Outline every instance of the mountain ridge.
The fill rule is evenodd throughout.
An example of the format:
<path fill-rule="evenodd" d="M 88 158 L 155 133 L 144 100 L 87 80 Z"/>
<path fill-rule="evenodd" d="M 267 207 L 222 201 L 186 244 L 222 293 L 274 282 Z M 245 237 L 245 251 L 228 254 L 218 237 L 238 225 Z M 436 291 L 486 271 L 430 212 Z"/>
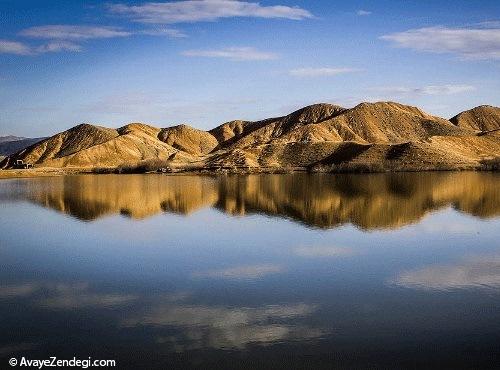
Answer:
<path fill-rule="evenodd" d="M 277 171 L 289 169 L 304 169 L 316 171 L 383 171 L 461 169 L 489 169 L 500 158 L 500 135 L 495 132 L 500 129 L 500 107 L 480 106 L 460 113 L 449 120 L 431 115 L 416 107 L 393 102 L 359 103 L 353 109 L 325 103 L 306 106 L 287 115 L 256 121 L 237 120 L 226 122 L 208 131 L 200 130 L 185 124 L 161 128 L 141 123 L 131 123 L 116 129 L 88 124 L 81 124 L 52 136 L 10 155 L 0 163 L 1 168 L 12 168 L 14 161 L 20 159 L 37 167 L 76 168 L 115 167 L 141 163 L 145 161 L 160 160 L 179 170 L 224 171 Z"/>
<path fill-rule="evenodd" d="M 33 138 L 21 137 L 10 135 L 0 137 L 0 156 L 3 157 L 11 155 L 31 145 L 46 139 L 45 137 Z"/>

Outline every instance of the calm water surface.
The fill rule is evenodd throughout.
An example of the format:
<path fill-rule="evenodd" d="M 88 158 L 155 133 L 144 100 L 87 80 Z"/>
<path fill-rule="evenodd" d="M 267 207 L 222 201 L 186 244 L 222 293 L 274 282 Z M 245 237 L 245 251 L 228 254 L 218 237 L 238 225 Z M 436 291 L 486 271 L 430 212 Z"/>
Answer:
<path fill-rule="evenodd" d="M 0 181 L 0 368 L 6 368 L 9 357 L 46 358 L 50 356 L 115 359 L 119 368 L 250 368 L 343 368 L 418 368 L 500 368 L 500 173 L 424 173 L 420 174 L 334 175 L 266 175 L 244 176 L 89 175 Z"/>

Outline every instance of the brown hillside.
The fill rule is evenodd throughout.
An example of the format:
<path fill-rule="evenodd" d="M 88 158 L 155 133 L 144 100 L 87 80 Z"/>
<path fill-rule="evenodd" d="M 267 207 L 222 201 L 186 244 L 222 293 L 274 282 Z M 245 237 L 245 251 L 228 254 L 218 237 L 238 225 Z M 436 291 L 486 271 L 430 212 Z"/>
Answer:
<path fill-rule="evenodd" d="M 201 155 L 210 153 L 218 144 L 217 140 L 211 133 L 204 131 L 185 125 L 180 125 L 162 129 L 158 135 L 159 140 L 187 153 L 195 155 Z"/>
<path fill-rule="evenodd" d="M 5 166 L 9 166 L 14 159 L 21 159 L 27 162 L 35 164 L 65 157 L 99 144 L 103 143 L 118 136 L 117 130 L 86 124 L 80 124 L 66 131 L 57 134 L 31 146 L 9 157 L 10 161 Z"/>
<path fill-rule="evenodd" d="M 380 102 L 376 103 L 362 103 L 353 108 L 348 110 L 329 121 L 324 122 L 321 124 L 332 130 L 336 130 L 345 141 L 358 141 L 345 136 L 340 130 L 353 133 L 365 142 L 372 143 L 400 143 L 410 141 L 423 141 L 434 135 L 455 135 L 472 134 L 466 130 L 459 129 L 446 120 L 426 114 L 418 108 L 391 102 Z"/>
<path fill-rule="evenodd" d="M 245 137 L 245 139 L 237 145 L 240 147 L 254 144 L 267 142 L 273 138 L 277 138 L 289 132 L 295 128 L 311 123 L 317 123 L 332 117 L 346 110 L 339 106 L 321 103 L 305 107 L 293 112 L 287 116 L 267 119 L 253 122 L 237 120 L 225 123 L 209 131 L 218 139 L 221 148 L 230 145 Z M 326 133 L 328 137 L 332 138 L 332 136 Z"/>
<path fill-rule="evenodd" d="M 334 105 L 320 104 L 309 106 L 284 117 L 249 123 L 244 126 L 243 132 L 237 140 L 232 140 L 232 146 L 241 149 L 274 142 L 278 142 L 283 144 L 296 142 L 353 141 L 361 143 L 401 143 L 411 141 L 423 141 L 434 135 L 472 135 L 473 131 L 457 127 L 446 120 L 426 114 L 417 108 L 390 102 L 382 102 L 378 103 L 363 103 L 351 109 L 345 109 Z"/>
<path fill-rule="evenodd" d="M 253 122 L 238 120 L 233 121 L 227 122 L 209 131 L 217 140 L 219 143 L 223 144 L 234 138 L 239 138 L 246 133 L 247 133 L 245 129 L 248 125 Z"/>
<path fill-rule="evenodd" d="M 496 130 L 500 129 L 500 108 L 486 105 L 482 105 L 466 111 L 462 112 L 450 119 L 451 122 L 457 126 L 470 129 L 481 131 L 487 131 Z"/>
<path fill-rule="evenodd" d="M 160 129 L 144 124 L 134 123 L 122 127 L 117 130 L 104 128 L 87 124 L 76 126 L 62 133 L 55 135 L 12 156 L 2 162 L 2 167 L 9 167 L 18 159 L 41 166 L 50 167 L 115 167 L 127 163 L 134 163 L 149 159 L 167 159 L 180 151 L 157 139 Z M 193 159 L 187 152 L 175 158 L 181 161 L 189 161 Z"/>
<path fill-rule="evenodd" d="M 43 167 L 112 167 L 142 163 L 153 160 L 167 160 L 174 163 L 176 168 L 238 171 L 243 170 L 290 170 L 296 168 L 318 171 L 375 171 L 481 169 L 494 169 L 500 166 L 500 131 L 495 131 L 498 108 L 490 107 L 479 107 L 456 116 L 454 123 L 428 114 L 415 107 L 389 102 L 363 103 L 349 109 L 329 104 L 317 104 L 305 107 L 285 116 L 258 121 L 229 121 L 207 132 L 183 124 L 162 129 L 139 123 L 132 123 L 115 130 L 84 124 L 50 137 L 3 160 L 0 164 L 0 168 L 10 168 L 17 159 Z M 476 127 L 489 130 L 479 132 Z"/>

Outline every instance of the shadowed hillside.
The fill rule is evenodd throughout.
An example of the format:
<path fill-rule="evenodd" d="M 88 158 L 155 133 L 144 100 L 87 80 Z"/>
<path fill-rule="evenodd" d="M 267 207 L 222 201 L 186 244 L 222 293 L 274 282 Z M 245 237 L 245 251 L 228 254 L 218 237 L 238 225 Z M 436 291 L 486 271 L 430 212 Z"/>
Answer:
<path fill-rule="evenodd" d="M 46 138 L 30 138 L 11 136 L 0 137 L 0 156 L 8 156 L 20 151 L 36 143 L 41 141 Z"/>
<path fill-rule="evenodd" d="M 239 120 L 227 122 L 207 132 L 184 125 L 161 128 L 135 123 L 116 129 L 83 124 L 53 136 L 16 153 L 1 162 L 1 168 L 11 168 L 15 160 L 21 159 L 38 167 L 111 168 L 157 160 L 167 161 L 177 170 L 238 171 L 285 171 L 296 169 L 324 172 L 354 172 L 495 169 L 500 161 L 500 136 L 498 132 L 500 121 L 500 108 L 482 106 L 463 112 L 449 120 L 429 115 L 418 108 L 391 102 L 362 103 L 349 109 L 329 104 L 317 104 L 302 108 L 285 116 L 252 122 Z"/>

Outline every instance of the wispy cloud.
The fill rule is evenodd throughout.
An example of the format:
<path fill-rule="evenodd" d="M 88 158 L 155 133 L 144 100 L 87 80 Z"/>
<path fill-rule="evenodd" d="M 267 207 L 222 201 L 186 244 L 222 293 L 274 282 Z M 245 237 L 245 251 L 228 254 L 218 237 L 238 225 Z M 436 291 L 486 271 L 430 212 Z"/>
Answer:
<path fill-rule="evenodd" d="M 24 55 L 28 55 L 32 54 L 32 50 L 31 50 L 30 46 L 27 45 L 21 42 L 6 40 L 0 40 L 0 53 L 7 54 Z"/>
<path fill-rule="evenodd" d="M 187 37 L 187 34 L 186 34 L 180 30 L 172 28 L 163 28 L 159 29 L 153 29 L 138 31 L 137 34 L 147 35 L 152 36 L 163 36 L 175 38 L 182 38 Z"/>
<path fill-rule="evenodd" d="M 26 37 L 42 39 L 59 40 L 82 40 L 106 38 L 125 37 L 129 36 L 133 33 L 113 27 L 101 27 L 77 25 L 46 25 L 42 26 L 38 26 L 25 29 L 20 32 L 20 35 Z"/>
<path fill-rule="evenodd" d="M 428 27 L 385 35 L 380 37 L 381 39 L 393 42 L 396 46 L 420 51 L 436 53 L 448 53 L 455 54 L 463 59 L 472 60 L 496 60 L 500 59 L 500 28 L 496 22 L 490 22 L 487 24 L 470 28 Z"/>
<path fill-rule="evenodd" d="M 81 43 L 94 39 L 104 39 L 120 37 L 129 37 L 134 35 L 163 36 L 174 38 L 188 37 L 182 31 L 171 28 L 150 29 L 134 31 L 128 31 L 117 27 L 74 25 L 45 25 L 43 26 L 30 27 L 19 32 L 19 36 L 32 39 L 43 40 L 47 40 L 43 44 L 35 46 L 28 44 L 24 42 L 8 40 L 0 40 L 0 53 L 22 55 L 37 55 L 45 53 L 66 51 L 75 52 L 79 52 L 83 50 Z"/>
<path fill-rule="evenodd" d="M 34 55 L 53 52 L 67 51 L 78 52 L 82 50 L 81 46 L 72 42 L 66 41 L 60 41 L 56 40 L 37 46 L 32 46 L 22 42 L 4 40 L 0 40 L 0 53 L 7 54 L 23 55 L 24 56 L 29 55 L 33 56 Z"/>
<path fill-rule="evenodd" d="M 392 86 L 370 88 L 368 90 L 384 94 L 388 96 L 396 96 L 407 95 L 411 96 L 434 95 L 452 95 L 477 90 L 474 86 L 462 84 L 447 84 L 443 85 L 429 85 L 421 87 Z"/>
<path fill-rule="evenodd" d="M 281 5 L 269 6 L 263 6 L 256 2 L 251 2 L 227 0 L 200 0 L 196 1 L 158 2 L 150 2 L 139 5 L 115 4 L 108 5 L 110 12 L 126 16 L 137 22 L 162 24 L 190 22 L 213 21 L 222 18 L 239 17 L 282 18 L 296 20 L 300 20 L 314 17 L 309 11 L 298 7 L 293 7 Z"/>
<path fill-rule="evenodd" d="M 229 47 L 231 48 L 217 49 L 195 50 L 189 50 L 182 52 L 182 55 L 192 57 L 224 58 L 234 61 L 251 61 L 268 60 L 277 59 L 278 55 L 274 53 L 270 52 L 261 51 L 255 48 L 251 47 Z"/>
<path fill-rule="evenodd" d="M 318 68 L 302 68 L 290 70 L 289 74 L 296 77 L 318 77 L 329 76 L 333 76 L 348 73 L 358 72 L 362 70 L 355 68 L 341 68 L 323 67 Z"/>
<path fill-rule="evenodd" d="M 35 48 L 35 51 L 38 53 L 54 52 L 67 51 L 78 52 L 82 51 L 82 47 L 79 45 L 75 43 L 67 41 L 52 41 L 48 43 Z"/>
<path fill-rule="evenodd" d="M 480 22 L 474 25 L 483 28 L 500 28 L 500 20 L 489 20 L 491 21 L 486 21 Z"/>
<path fill-rule="evenodd" d="M 261 278 L 267 275 L 279 273 L 283 272 L 285 270 L 282 266 L 270 264 L 264 264 L 262 265 L 252 265 L 232 267 L 230 268 L 218 270 L 212 270 L 204 272 L 196 273 L 192 276 L 197 277 L 221 278 L 226 279 L 247 279 L 251 280 Z"/>
<path fill-rule="evenodd" d="M 369 11 L 366 10 L 361 9 L 357 11 L 357 15 L 361 16 L 365 16 L 373 14 L 371 13 L 373 12 Z"/>

